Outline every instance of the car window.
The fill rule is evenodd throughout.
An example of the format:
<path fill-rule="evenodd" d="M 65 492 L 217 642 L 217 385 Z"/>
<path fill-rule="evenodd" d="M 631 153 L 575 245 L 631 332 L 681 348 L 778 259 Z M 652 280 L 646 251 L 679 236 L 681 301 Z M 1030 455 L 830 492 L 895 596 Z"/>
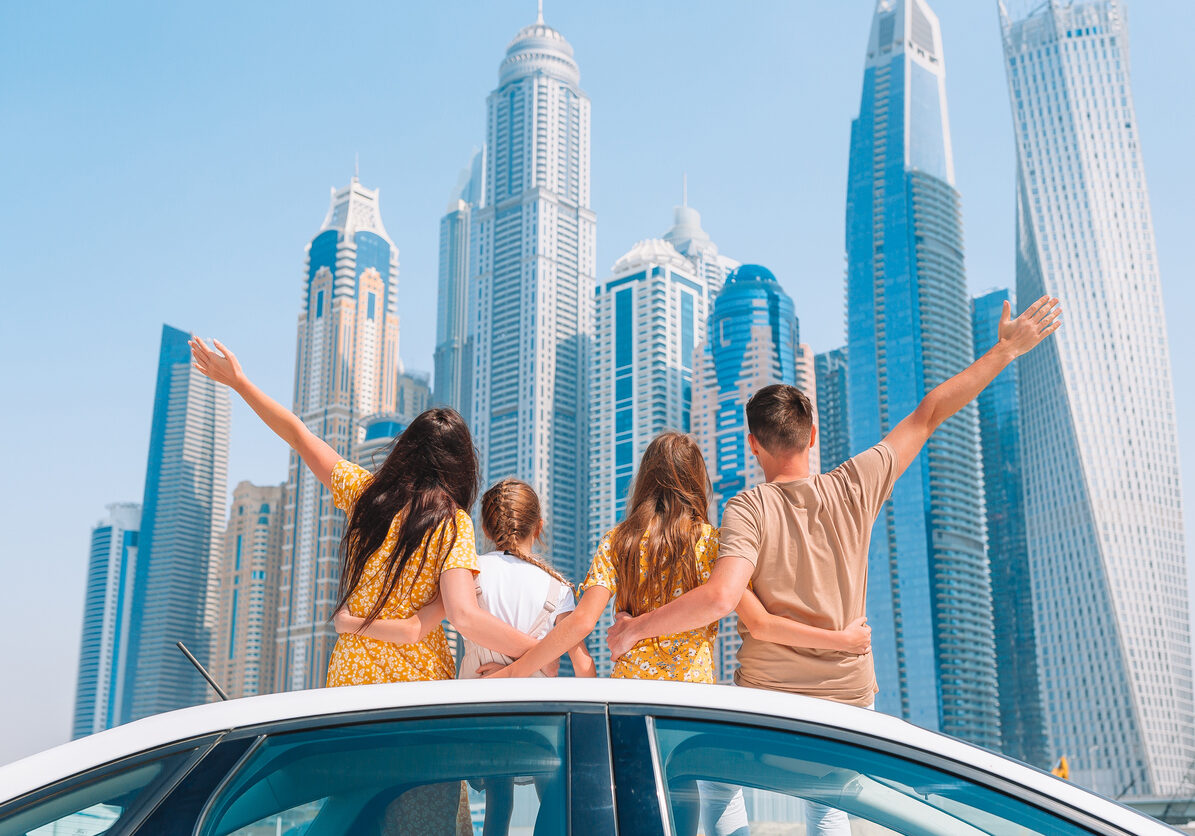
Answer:
<path fill-rule="evenodd" d="M 0 810 L 0 836 L 97 836 L 146 813 L 146 807 L 191 759 L 196 750 L 187 749 L 170 754 L 131 759 L 102 767 L 63 782 L 60 789 L 41 794 L 33 800 L 12 802 Z"/>
<path fill-rule="evenodd" d="M 735 825 L 750 827 L 750 832 L 843 832 L 929 836 L 984 836 L 988 834 L 1078 836 L 1089 831 L 1021 800 L 948 772 L 853 744 L 788 731 L 714 722 L 658 717 L 654 722 L 659 764 L 674 834 L 696 834 L 699 817 L 705 833 L 733 833 Z"/>
<path fill-rule="evenodd" d="M 318 836 L 333 834 L 425 834 L 441 832 L 481 832 L 488 818 L 492 832 L 537 834 L 566 832 L 565 716 L 502 715 L 401 720 L 280 733 L 268 736 L 248 757 L 209 806 L 200 833 L 204 836 L 254 836 L 282 832 Z"/>

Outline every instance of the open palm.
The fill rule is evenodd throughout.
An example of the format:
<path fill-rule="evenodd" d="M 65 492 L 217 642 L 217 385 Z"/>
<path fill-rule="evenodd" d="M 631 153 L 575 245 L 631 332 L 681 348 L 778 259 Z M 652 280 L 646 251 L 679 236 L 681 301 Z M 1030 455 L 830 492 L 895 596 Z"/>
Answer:
<path fill-rule="evenodd" d="M 1000 342 L 1012 349 L 1016 357 L 1028 352 L 1061 326 L 1060 299 L 1047 295 L 1040 298 L 1015 319 L 1011 318 L 1011 307 L 1009 301 L 1005 300 L 998 331 Z"/>
<path fill-rule="evenodd" d="M 189 341 L 193 364 L 199 371 L 212 380 L 235 388 L 236 384 L 244 380 L 244 374 L 234 354 L 217 340 L 213 340 L 216 351 L 210 350 L 203 340 L 193 336 Z"/>

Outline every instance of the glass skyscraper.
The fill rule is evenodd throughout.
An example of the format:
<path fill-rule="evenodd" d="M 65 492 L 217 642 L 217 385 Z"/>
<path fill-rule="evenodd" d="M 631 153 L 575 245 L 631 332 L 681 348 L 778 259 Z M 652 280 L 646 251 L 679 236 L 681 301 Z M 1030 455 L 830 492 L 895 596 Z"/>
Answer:
<path fill-rule="evenodd" d="M 1169 796 L 1181 789 L 1195 756 L 1190 632 L 1179 460 L 1168 344 L 1148 191 L 1130 80 L 1129 34 L 1122 4 L 1105 0 L 1040 3 L 1026 17 L 1014 19 L 1000 6 L 1017 156 L 1017 295 L 1022 303 L 1048 293 L 1061 297 L 1068 316 L 1058 335 L 1019 362 L 1026 529 L 1046 716 L 1053 756 L 1068 755 L 1072 778 L 1109 796 L 1127 798 Z"/>
<path fill-rule="evenodd" d="M 224 521 L 231 405 L 229 389 L 208 379 L 192 366 L 188 332 L 163 326 L 135 572 L 128 651 L 121 702 L 121 722 L 204 702 L 209 687 L 174 644 L 181 639 L 201 662 L 207 665 L 215 612 L 215 587 Z"/>
<path fill-rule="evenodd" d="M 478 285 L 472 419 L 485 484 L 513 475 L 528 481 L 538 492 L 546 515 L 550 555 L 566 574 L 575 574 L 587 561 L 587 387 L 594 290 L 596 217 L 590 207 L 590 100 L 580 87 L 580 73 L 570 45 L 560 33 L 545 24 L 541 17 L 515 35 L 499 68 L 498 85 L 487 98 L 487 130 L 483 206 L 475 213 L 478 239 Z"/>
<path fill-rule="evenodd" d="M 1040 685 L 1030 570 L 1025 532 L 1025 509 L 1022 473 L 1017 365 L 1010 365 L 977 397 L 985 487 L 988 550 L 991 577 L 1002 745 L 1003 753 L 1043 768 L 1050 765 L 1048 731 L 1045 725 Z M 997 342 L 1003 303 L 1012 299 L 1008 290 L 994 290 L 972 300 L 975 355 L 981 355 Z"/>
<path fill-rule="evenodd" d="M 77 738 L 112 727 L 120 722 L 119 709 L 123 694 L 123 677 L 127 657 L 134 577 L 141 512 L 140 506 L 134 503 L 115 503 L 107 506 L 108 514 L 92 529 L 85 592 L 72 738 Z"/>
<path fill-rule="evenodd" d="M 799 326 L 793 302 L 768 268 L 746 263 L 733 271 L 712 304 L 704 339 L 697 350 L 691 428 L 704 456 L 712 484 L 711 510 L 717 524 L 727 501 L 740 492 L 764 481 L 764 476 L 747 443 L 746 402 L 758 389 L 777 382 L 800 387 L 817 407 L 811 353 L 799 340 Z M 737 629 L 737 616 L 732 613 L 720 625 L 714 672 L 719 682 L 731 682 L 741 641 Z M 817 447 L 810 452 L 810 472 L 819 471 Z"/>
<path fill-rule="evenodd" d="M 324 224 L 308 246 L 298 326 L 294 411 L 314 433 L 348 459 L 365 432 L 360 423 L 367 415 L 396 411 L 401 362 L 398 354 L 399 324 L 397 313 L 398 250 L 386 232 L 380 214 L 377 190 L 366 189 L 355 176 L 346 188 L 331 190 L 331 202 Z M 327 664 L 336 635 L 329 622 L 337 596 L 339 575 L 339 547 L 345 514 L 334 507 L 331 494 L 292 451 L 286 490 L 274 689 L 279 691 L 316 687 L 324 684 Z"/>
<path fill-rule="evenodd" d="M 847 401 L 848 369 L 846 348 L 842 347 L 815 355 L 815 371 L 818 414 L 818 431 L 821 471 L 826 472 L 835 468 L 851 456 Z"/>
<path fill-rule="evenodd" d="M 973 362 L 969 299 L 965 280 L 961 208 L 954 177 L 946 104 L 944 60 L 939 22 L 925 0 L 881 0 L 876 5 L 867 51 L 859 115 L 852 125 L 846 218 L 850 449 L 856 452 L 875 444 L 916 407 L 926 393 Z M 896 485 L 877 522 L 870 546 L 868 604 L 879 690 L 877 709 L 996 750 L 1000 739 L 990 586 L 984 536 L 983 493 L 976 408 L 973 403 L 944 423 Z"/>

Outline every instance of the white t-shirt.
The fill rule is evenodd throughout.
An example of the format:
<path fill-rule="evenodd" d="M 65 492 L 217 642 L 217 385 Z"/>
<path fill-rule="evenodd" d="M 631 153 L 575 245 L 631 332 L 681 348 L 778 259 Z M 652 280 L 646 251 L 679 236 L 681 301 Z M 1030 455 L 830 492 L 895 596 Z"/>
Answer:
<path fill-rule="evenodd" d="M 530 634 L 531 628 L 542 612 L 549 588 L 550 576 L 541 569 L 515 556 L 496 551 L 480 555 L 478 559 L 479 569 L 478 584 L 480 588 L 479 602 L 483 608 L 498 618 L 522 632 Z M 569 585 L 562 584 L 556 611 L 534 638 L 539 639 L 545 635 L 558 617 L 575 609 L 575 597 Z"/>

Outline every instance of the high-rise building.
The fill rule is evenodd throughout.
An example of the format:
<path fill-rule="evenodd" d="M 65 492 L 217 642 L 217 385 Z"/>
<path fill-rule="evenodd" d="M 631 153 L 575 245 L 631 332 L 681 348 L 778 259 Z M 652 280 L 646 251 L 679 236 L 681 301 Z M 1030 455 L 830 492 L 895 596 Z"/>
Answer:
<path fill-rule="evenodd" d="M 279 579 L 281 572 L 283 505 L 283 485 L 262 487 L 243 480 L 235 487 L 224 534 L 217 588 L 217 615 L 210 654 L 212 676 L 231 697 L 236 698 L 268 693 L 273 690 Z"/>
<path fill-rule="evenodd" d="M 686 177 L 682 191 L 682 205 L 674 207 L 674 224 L 662 237 L 680 253 L 691 261 L 698 276 L 705 282 L 708 294 L 711 299 L 720 291 L 726 278 L 732 270 L 739 266 L 739 262 L 720 254 L 717 247 L 702 227 L 699 212 L 688 205 Z"/>
<path fill-rule="evenodd" d="M 1025 533 L 1017 367 L 1015 363 L 1004 370 L 978 397 L 978 404 L 986 504 L 986 519 L 991 577 L 1002 745 L 1003 753 L 1043 768 L 1049 766 L 1049 747 L 1041 697 L 1029 561 Z M 972 300 L 974 351 L 979 357 L 998 341 L 998 329 L 1004 301 L 1012 301 L 1008 290 L 994 290 Z"/>
<path fill-rule="evenodd" d="M 119 722 L 119 709 L 123 695 L 123 677 L 127 656 L 129 627 L 141 510 L 137 503 L 114 503 L 107 506 L 108 514 L 92 529 L 83 614 L 72 738 L 77 738 L 112 727 Z"/>
<path fill-rule="evenodd" d="M 877 443 L 937 385 L 973 362 L 969 299 L 965 277 L 960 198 L 955 187 L 946 102 L 944 59 L 939 22 L 925 0 L 878 0 L 867 50 L 859 115 L 852 124 L 846 218 L 850 448 L 855 453 Z M 873 530 L 869 556 L 868 606 L 879 689 L 877 709 L 993 749 L 1000 745 L 989 572 L 985 544 L 977 414 L 973 403 L 943 424 L 896 485 Z"/>
<path fill-rule="evenodd" d="M 417 416 L 431 406 L 432 394 L 430 382 L 426 373 L 416 372 L 405 372 L 399 375 L 396 392 L 396 411 L 407 425 Z"/>
<path fill-rule="evenodd" d="M 180 640 L 206 666 L 215 616 L 215 588 L 224 522 L 231 405 L 229 389 L 208 379 L 192 366 L 187 332 L 164 325 L 162 335 L 137 554 L 128 646 L 121 706 L 121 722 L 204 702 L 208 686 L 174 644 Z"/>
<path fill-rule="evenodd" d="M 498 85 L 488 97 L 484 204 L 475 214 L 478 230 L 478 308 L 474 357 L 472 422 L 480 455 L 483 479 L 487 484 L 508 475 L 524 478 L 537 490 L 547 517 L 550 554 L 564 573 L 574 575 L 587 556 L 587 384 L 594 290 L 596 216 L 590 208 L 590 100 L 579 86 L 580 74 L 571 46 L 560 33 L 545 24 L 542 17 L 516 34 L 499 69 Z"/>
<path fill-rule="evenodd" d="M 378 191 L 364 188 L 355 176 L 346 188 L 332 189 L 331 203 L 322 227 L 307 247 L 298 328 L 294 411 L 306 425 L 347 459 L 363 438 L 362 418 L 378 412 L 395 412 L 401 362 L 398 355 L 399 323 L 397 312 L 398 249 L 385 231 L 379 210 Z M 292 452 L 286 491 L 275 683 L 275 691 L 322 686 L 335 634 L 329 622 L 337 596 L 339 576 L 339 546 L 345 515 L 334 507 L 331 494 Z"/>
<path fill-rule="evenodd" d="M 609 277 L 599 282 L 595 299 L 595 334 L 590 388 L 589 527 L 587 549 L 591 554 L 602 536 L 624 517 L 633 473 L 652 438 L 666 430 L 689 432 L 695 346 L 705 332 L 709 290 L 692 263 L 663 239 L 642 240 L 616 262 Z M 588 642 L 600 675 L 608 675 L 612 665 L 604 637 L 612 616 L 609 608 Z"/>
<path fill-rule="evenodd" d="M 800 343 L 798 322 L 792 300 L 767 268 L 747 263 L 734 270 L 713 302 L 704 339 L 697 350 L 691 428 L 702 451 L 712 482 L 711 510 L 719 521 L 727 501 L 738 493 L 764 481 L 763 473 L 748 447 L 745 406 L 751 395 L 764 386 L 781 382 L 801 388 L 817 408 L 810 349 Z M 741 641 L 735 614 L 729 615 L 720 625 L 715 664 L 718 681 L 731 682 Z M 811 472 L 819 469 L 816 442 L 810 456 Z"/>
<path fill-rule="evenodd" d="M 1023 304 L 1047 293 L 1060 297 L 1068 314 L 1065 325 L 1050 341 L 1018 362 L 1025 516 L 1043 694 L 1052 755 L 1067 754 L 1073 780 L 1114 797 L 1168 796 L 1184 790 L 1184 778 L 1195 759 L 1190 630 L 1179 460 L 1169 354 L 1152 218 L 1130 79 L 1129 35 L 1122 4 L 1108 0 L 1041 3 L 1023 18 L 1013 20 L 1001 5 L 1004 45 L 1017 152 L 1017 297 Z"/>
<path fill-rule="evenodd" d="M 853 454 L 850 447 L 847 399 L 848 367 L 846 347 L 842 347 L 815 355 L 815 368 L 821 472 L 827 472 L 837 467 Z"/>
<path fill-rule="evenodd" d="M 436 405 L 452 407 L 462 414 L 466 421 L 470 420 L 472 396 L 472 325 L 476 316 L 476 225 L 473 217 L 481 202 L 484 179 L 484 153 L 479 151 L 474 154 L 469 168 L 463 171 L 448 208 L 440 223 L 436 344 L 434 366 L 434 401 Z"/>

